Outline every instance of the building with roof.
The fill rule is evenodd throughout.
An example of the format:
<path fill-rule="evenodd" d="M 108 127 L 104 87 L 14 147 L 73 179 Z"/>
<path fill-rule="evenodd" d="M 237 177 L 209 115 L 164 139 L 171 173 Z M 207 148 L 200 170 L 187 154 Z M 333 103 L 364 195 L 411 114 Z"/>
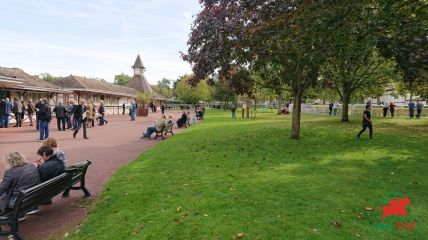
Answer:
<path fill-rule="evenodd" d="M 29 75 L 22 70 L 18 68 L 10 68 L 0 67 L 0 98 L 8 98 L 12 99 L 16 97 L 21 100 L 27 100 L 31 99 L 36 101 L 37 100 L 43 98 L 49 99 L 51 104 L 54 104 L 59 101 L 63 101 L 65 95 L 69 93 L 67 90 L 63 90 L 57 86 L 51 83 L 42 80 L 37 77 Z"/>
<path fill-rule="evenodd" d="M 56 85 L 62 89 L 70 92 L 67 97 L 67 101 L 72 99 L 78 102 L 81 99 L 89 100 L 90 99 L 96 102 L 103 101 L 105 106 L 122 106 L 123 102 L 124 104 L 129 105 L 131 100 L 136 100 L 137 94 L 137 90 L 127 87 L 121 86 L 106 82 L 104 82 L 94 79 L 74 75 L 70 75 L 70 76 L 58 79 L 52 83 Z"/>
<path fill-rule="evenodd" d="M 152 101 L 156 106 L 160 106 L 162 104 L 166 101 L 166 98 L 155 92 L 154 91 L 151 86 L 148 82 L 144 74 L 145 68 L 139 54 L 138 54 L 136 59 L 132 67 L 134 71 L 134 75 L 133 76 L 130 80 L 128 84 L 128 87 L 135 89 L 140 92 L 142 92 L 150 96 Z"/>

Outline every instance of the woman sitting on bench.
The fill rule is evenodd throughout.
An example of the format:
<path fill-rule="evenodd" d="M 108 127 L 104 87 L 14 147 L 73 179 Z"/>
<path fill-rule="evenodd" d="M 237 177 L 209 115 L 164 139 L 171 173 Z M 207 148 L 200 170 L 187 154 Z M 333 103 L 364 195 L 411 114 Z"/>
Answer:
<path fill-rule="evenodd" d="M 154 132 L 158 131 L 162 131 L 165 126 L 166 126 L 166 116 L 164 115 L 163 114 L 161 119 L 156 121 L 154 127 L 148 127 L 146 131 L 141 138 L 143 139 L 144 138 L 150 139 L 151 134 Z"/>
<path fill-rule="evenodd" d="M 178 128 L 179 128 L 183 127 L 186 123 L 187 119 L 187 116 L 186 111 L 183 111 L 183 113 L 180 119 L 177 120 L 177 124 Z"/>
<path fill-rule="evenodd" d="M 13 206 L 17 196 L 21 190 L 27 189 L 36 185 L 40 183 L 40 179 L 38 169 L 32 164 L 26 162 L 25 156 L 18 152 L 14 151 L 9 153 L 5 155 L 5 161 L 8 166 L 8 171 L 7 169 L 5 173 L 2 181 L 0 185 L 0 208 L 1 212 L 5 212 L 9 208 L 13 208 Z"/>

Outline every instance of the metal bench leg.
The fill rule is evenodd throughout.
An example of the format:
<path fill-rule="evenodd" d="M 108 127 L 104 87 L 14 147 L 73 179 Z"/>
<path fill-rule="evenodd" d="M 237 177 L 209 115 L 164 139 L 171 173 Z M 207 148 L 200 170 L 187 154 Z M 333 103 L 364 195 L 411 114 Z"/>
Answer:
<path fill-rule="evenodd" d="M 68 198 L 69 197 L 69 193 L 71 189 L 72 188 L 69 188 L 65 190 L 62 195 L 63 198 Z"/>
<path fill-rule="evenodd" d="M 91 195 L 88 189 L 86 188 L 85 183 L 85 176 L 83 176 L 82 180 L 81 178 L 80 186 L 82 190 L 84 193 L 84 197 L 90 197 Z"/>

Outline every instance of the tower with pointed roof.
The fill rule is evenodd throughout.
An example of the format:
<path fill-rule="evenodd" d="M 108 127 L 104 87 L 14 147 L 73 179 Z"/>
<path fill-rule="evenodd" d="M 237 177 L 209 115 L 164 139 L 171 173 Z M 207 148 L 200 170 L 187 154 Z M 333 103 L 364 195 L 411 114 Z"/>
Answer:
<path fill-rule="evenodd" d="M 154 92 L 151 86 L 148 82 L 144 75 L 145 66 L 144 66 L 139 54 L 138 55 L 133 66 L 132 67 L 134 71 L 134 75 L 130 81 L 129 80 L 128 86 L 144 93 L 151 95 L 153 95 Z"/>

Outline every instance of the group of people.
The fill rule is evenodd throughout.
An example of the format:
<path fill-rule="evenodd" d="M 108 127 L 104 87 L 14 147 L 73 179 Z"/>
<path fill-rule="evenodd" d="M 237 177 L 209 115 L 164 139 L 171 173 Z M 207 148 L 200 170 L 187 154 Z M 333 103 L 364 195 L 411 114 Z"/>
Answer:
<path fill-rule="evenodd" d="M 95 121 L 97 121 L 99 126 L 107 124 L 108 122 L 105 118 L 105 110 L 103 101 L 101 100 L 97 110 L 93 100 L 86 101 L 82 99 L 77 105 L 73 99 L 69 100 L 67 105 L 63 105 L 60 101 L 52 110 L 47 99 L 43 98 L 34 104 L 30 98 L 27 105 L 15 98 L 13 102 L 10 102 L 8 98 L 0 100 L 0 127 L 5 128 L 9 127 L 9 116 L 13 113 L 15 116 L 15 123 L 14 127 L 21 127 L 25 116 L 26 111 L 30 122 L 29 126 L 33 126 L 33 116 L 35 115 L 36 119 L 35 123 L 36 127 L 40 134 L 37 140 L 43 140 L 49 138 L 49 126 L 52 119 L 52 112 L 54 113 L 56 118 L 58 131 L 64 131 L 67 129 L 75 130 L 73 136 L 75 137 L 80 128 L 83 126 L 83 134 L 85 139 L 88 139 L 86 132 L 86 128 L 90 128 L 95 126 Z M 95 116 L 98 111 L 98 117 Z"/>
<path fill-rule="evenodd" d="M 30 188 L 38 184 L 49 180 L 65 172 L 67 161 L 64 152 L 58 148 L 57 141 L 53 138 L 47 138 L 36 152 L 37 156 L 36 160 L 29 163 L 24 155 L 16 151 L 9 152 L 3 157 L 7 166 L 4 176 L 0 184 L 0 209 L 1 213 L 9 212 L 13 206 L 20 191 Z M 37 206 L 21 216 L 20 215 L 20 220 L 25 219 L 25 215 L 35 214 L 39 211 Z M 52 203 L 51 199 L 44 204 Z"/>
<path fill-rule="evenodd" d="M 423 105 L 424 106 L 422 102 L 418 100 L 416 104 L 412 101 L 408 104 L 409 112 L 409 117 L 412 118 L 414 117 L 414 112 L 416 106 L 416 118 L 420 118 L 423 109 Z"/>
<path fill-rule="evenodd" d="M 159 132 L 163 130 L 164 130 L 165 126 L 169 125 L 173 123 L 173 116 L 171 115 L 168 116 L 168 120 L 166 117 L 166 115 L 162 114 L 161 119 L 155 121 L 154 126 L 147 127 L 146 131 L 141 137 L 141 139 L 150 139 L 151 135 L 155 132 Z"/>

